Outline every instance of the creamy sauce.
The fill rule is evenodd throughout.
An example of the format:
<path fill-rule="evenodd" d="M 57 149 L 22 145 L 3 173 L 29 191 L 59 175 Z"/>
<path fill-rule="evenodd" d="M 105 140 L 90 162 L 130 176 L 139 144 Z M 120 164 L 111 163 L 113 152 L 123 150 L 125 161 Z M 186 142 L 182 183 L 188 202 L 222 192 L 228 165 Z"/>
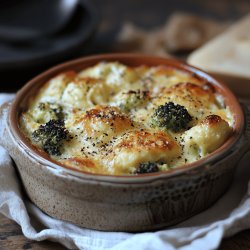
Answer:
<path fill-rule="evenodd" d="M 53 78 L 42 87 L 37 95 L 31 99 L 28 110 L 22 114 L 21 119 L 22 130 L 32 143 L 42 147 L 41 143 L 34 141 L 32 135 L 39 127 L 54 119 L 58 119 L 58 109 L 63 119 L 70 138 L 62 143 L 60 150 L 60 155 L 51 155 L 50 157 L 66 166 L 82 171 L 94 173 L 116 175 L 127 175 L 136 174 L 139 167 L 145 163 L 153 163 L 157 165 L 157 171 L 166 171 L 203 158 L 221 146 L 231 134 L 234 123 L 230 110 L 224 106 L 223 97 L 216 93 L 211 85 L 185 72 L 164 66 L 153 67 L 143 66 L 133 68 L 116 62 L 103 62 L 79 72 L 65 72 Z M 151 119 L 158 107 L 170 102 L 183 106 L 192 118 L 187 127 L 177 132 L 167 128 L 154 126 Z"/>

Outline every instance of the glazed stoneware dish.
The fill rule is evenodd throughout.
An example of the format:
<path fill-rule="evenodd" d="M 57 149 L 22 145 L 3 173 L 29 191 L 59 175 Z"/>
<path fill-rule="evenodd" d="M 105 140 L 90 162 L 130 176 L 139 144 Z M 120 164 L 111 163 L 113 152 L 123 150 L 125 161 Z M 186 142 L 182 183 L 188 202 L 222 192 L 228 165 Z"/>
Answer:
<path fill-rule="evenodd" d="M 158 229 L 178 223 L 202 211 L 212 205 L 228 188 L 232 180 L 237 163 L 249 149 L 249 118 L 247 107 L 239 104 L 236 98 L 225 85 L 207 74 L 195 68 L 175 60 L 134 54 L 108 54 L 83 58 L 62 64 L 43 73 L 30 81 L 18 92 L 14 101 L 1 106 L 1 124 L 4 129 L 4 139 L 0 142 L 9 152 L 15 163 L 27 195 L 33 203 L 50 216 L 77 224 L 83 227 L 108 231 L 142 231 Z M 102 61 L 112 62 L 116 61 L 132 67 L 141 65 L 154 66 L 163 65 L 184 71 L 211 84 L 217 92 L 222 96 L 234 119 L 234 130 L 232 134 L 223 145 L 203 159 L 168 171 L 136 175 L 113 175 L 95 174 L 77 171 L 66 167 L 48 157 L 46 153 L 33 146 L 20 129 L 20 116 L 23 111 L 27 110 L 29 98 L 35 95 L 46 82 L 60 73 L 71 70 L 79 71 Z"/>

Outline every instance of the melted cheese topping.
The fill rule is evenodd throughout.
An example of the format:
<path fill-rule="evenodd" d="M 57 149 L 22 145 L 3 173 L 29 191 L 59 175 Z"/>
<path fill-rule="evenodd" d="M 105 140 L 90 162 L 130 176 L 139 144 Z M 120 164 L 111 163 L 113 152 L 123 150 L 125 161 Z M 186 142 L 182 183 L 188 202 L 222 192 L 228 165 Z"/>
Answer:
<path fill-rule="evenodd" d="M 60 109 L 66 127 L 70 135 L 70 140 L 65 140 L 61 147 L 61 154 L 50 156 L 55 160 L 76 170 L 102 174 L 121 175 L 128 175 L 137 173 L 139 166 L 144 163 L 157 163 L 161 172 L 193 162 L 206 156 L 222 145 L 232 132 L 234 121 L 229 109 L 225 107 L 222 96 L 218 95 L 212 85 L 183 71 L 164 66 L 153 67 L 143 66 L 133 68 L 116 62 L 102 62 L 79 72 L 68 72 L 60 74 L 46 83 L 35 97 L 31 99 L 28 110 L 22 113 L 20 120 L 23 131 L 33 144 L 38 144 L 32 140 L 32 133 L 50 120 L 58 119 Z M 192 118 L 188 127 L 178 132 L 174 132 L 165 128 L 152 126 L 152 115 L 159 106 L 169 102 L 184 106 Z"/>

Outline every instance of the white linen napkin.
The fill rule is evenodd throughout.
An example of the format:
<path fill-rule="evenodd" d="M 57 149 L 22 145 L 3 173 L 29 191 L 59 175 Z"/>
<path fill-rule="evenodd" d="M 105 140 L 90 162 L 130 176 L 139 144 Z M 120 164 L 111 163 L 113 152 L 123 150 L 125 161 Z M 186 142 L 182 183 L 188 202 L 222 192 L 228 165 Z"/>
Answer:
<path fill-rule="evenodd" d="M 138 233 L 108 232 L 103 232 L 79 227 L 67 222 L 62 221 L 51 218 L 30 202 L 26 198 L 21 192 L 20 185 L 20 181 L 17 176 L 13 165 L 7 151 L 0 147 L 0 212 L 11 219 L 15 221 L 21 226 L 23 234 L 29 239 L 38 241 L 49 240 L 59 242 L 70 249 L 82 249 L 86 250 L 109 249 L 125 250 L 130 249 L 144 250 L 148 249 L 153 250 L 165 249 L 170 250 L 209 250 L 218 248 L 223 237 L 227 237 L 245 229 L 250 228 L 250 188 L 248 185 L 250 178 L 249 153 L 243 158 L 239 164 L 233 183 L 225 195 L 215 204 L 205 211 L 174 227 L 153 232 Z M 4 94 L 0 94 L 0 104 L 12 98 L 15 95 Z M 5 139 L 2 133 L 2 128 L 0 126 L 0 138 Z"/>

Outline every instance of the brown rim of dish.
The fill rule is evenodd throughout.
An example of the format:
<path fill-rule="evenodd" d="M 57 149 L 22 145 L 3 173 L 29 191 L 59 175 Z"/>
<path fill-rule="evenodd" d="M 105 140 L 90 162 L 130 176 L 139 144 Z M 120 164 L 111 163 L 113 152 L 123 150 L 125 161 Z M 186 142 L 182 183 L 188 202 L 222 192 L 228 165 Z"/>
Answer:
<path fill-rule="evenodd" d="M 139 54 L 121 53 L 104 54 L 85 57 L 67 62 L 54 67 L 42 73 L 28 82 L 17 94 L 10 108 L 9 117 L 8 122 L 10 126 L 12 134 L 17 143 L 31 156 L 43 164 L 51 167 L 55 169 L 64 170 L 67 174 L 88 179 L 97 179 L 107 181 L 116 182 L 123 181 L 128 182 L 142 180 L 147 181 L 160 178 L 174 176 L 181 174 L 187 174 L 198 170 L 227 156 L 228 152 L 236 143 L 242 135 L 244 126 L 244 116 L 240 105 L 234 95 L 224 84 L 202 71 L 177 60 Z M 233 115 L 235 123 L 234 126 L 234 132 L 222 146 L 202 159 L 182 166 L 177 168 L 166 171 L 146 174 L 134 175 L 112 175 L 98 174 L 81 171 L 71 168 L 52 159 L 43 151 L 36 148 L 22 132 L 19 126 L 19 118 L 21 113 L 27 106 L 27 102 L 32 95 L 38 91 L 39 87 L 46 83 L 50 79 L 60 73 L 71 70 L 78 71 L 93 65 L 101 61 L 118 61 L 132 67 L 142 65 L 154 66 L 163 65 L 188 72 L 197 78 L 204 80 L 213 85 L 218 93 L 222 95 L 226 104 L 230 109 Z"/>

